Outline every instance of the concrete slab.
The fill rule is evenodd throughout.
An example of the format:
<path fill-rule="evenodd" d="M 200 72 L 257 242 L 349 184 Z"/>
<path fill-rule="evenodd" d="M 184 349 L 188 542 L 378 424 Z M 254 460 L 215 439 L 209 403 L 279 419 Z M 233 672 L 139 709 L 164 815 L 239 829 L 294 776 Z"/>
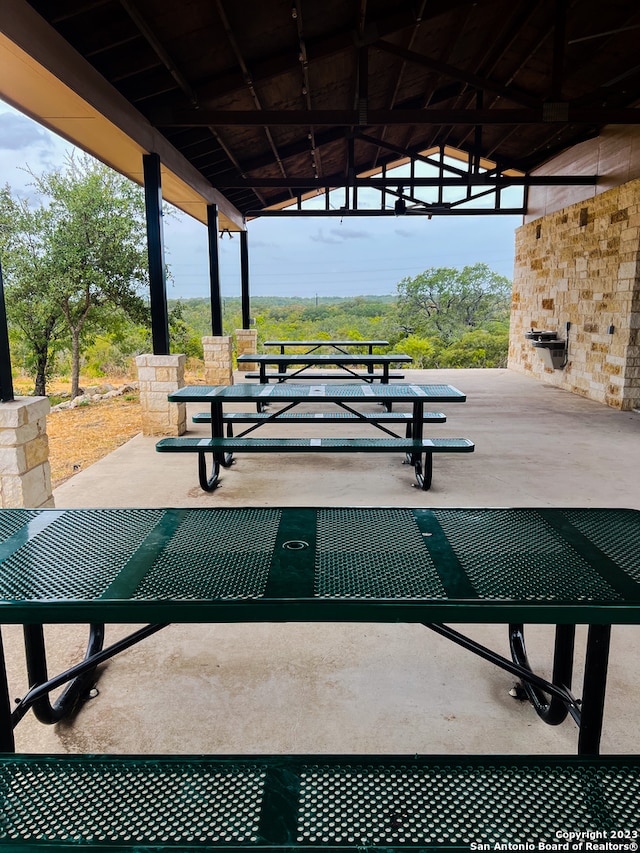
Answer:
<path fill-rule="evenodd" d="M 530 707 L 508 696 L 514 679 L 418 625 L 273 625 L 171 626 L 104 666 L 99 682 L 100 696 L 86 704 L 73 722 L 46 728 L 28 716 L 17 729 L 18 748 L 31 751 L 154 752 L 391 752 L 570 753 L 576 749 L 576 728 L 571 721 L 552 729 L 538 720 Z M 405 371 L 406 382 L 449 382 L 467 393 L 467 403 L 442 406 L 448 423 L 427 427 L 425 435 L 466 437 L 476 442 L 475 454 L 434 457 L 434 484 L 428 493 L 413 487 L 413 472 L 394 455 L 244 455 L 222 474 L 222 486 L 209 496 L 198 488 L 195 457 L 182 454 L 156 454 L 154 439 L 139 436 L 55 490 L 56 507 L 253 506 L 567 506 L 640 507 L 640 414 L 609 408 L 507 370 L 454 370 L 450 371 Z M 637 752 L 640 691 L 640 627 L 614 629 L 603 752 Z M 75 626 L 50 627 L 51 672 L 83 657 L 86 629 Z M 20 631 L 5 629 L 13 693 L 20 696 L 25 690 Z M 530 658 L 543 672 L 550 673 L 551 629 L 540 628 L 529 631 Z M 505 626 L 469 626 L 467 633 L 507 655 Z M 323 435 L 321 425 L 286 426 L 287 435 Z M 364 435 L 365 426 L 341 425 L 331 435 Z M 129 630 L 123 626 L 109 626 L 109 640 Z M 207 427 L 190 425 L 190 435 L 207 434 Z M 581 672 L 576 672 L 575 692 L 580 694 Z M 269 428 L 273 434 L 285 434 L 283 426 Z"/>

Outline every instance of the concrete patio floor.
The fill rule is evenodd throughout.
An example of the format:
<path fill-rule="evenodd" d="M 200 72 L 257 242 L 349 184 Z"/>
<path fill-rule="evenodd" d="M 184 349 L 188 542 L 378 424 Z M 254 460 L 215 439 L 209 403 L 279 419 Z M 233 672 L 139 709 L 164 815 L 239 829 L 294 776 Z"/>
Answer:
<path fill-rule="evenodd" d="M 553 729 L 539 721 L 531 708 L 508 695 L 515 679 L 417 625 L 262 625 L 171 626 L 102 667 L 98 697 L 86 703 L 73 722 L 45 728 L 29 715 L 17 728 L 17 746 L 27 751 L 145 753 L 308 753 L 574 753 L 578 734 L 571 720 Z M 56 507 L 405 506 L 563 506 L 640 507 L 640 413 L 615 410 L 506 370 L 452 370 L 448 371 L 405 371 L 406 381 L 451 383 L 467 394 L 467 403 L 436 406 L 447 414 L 447 424 L 427 426 L 424 435 L 466 437 L 477 444 L 473 455 L 435 456 L 433 486 L 427 493 L 413 487 L 413 471 L 393 455 L 245 455 L 223 473 L 221 487 L 209 495 L 198 487 L 195 456 L 155 452 L 155 439 L 139 436 L 57 488 Z M 638 752 L 640 688 L 640 627 L 614 628 L 602 751 L 613 753 Z M 50 672 L 78 661 L 84 653 L 85 629 L 75 625 L 50 628 Z M 25 691 L 20 630 L 5 628 L 13 696 Z M 538 628 L 528 631 L 530 660 L 545 674 L 549 674 L 552 628 Z M 508 656 L 506 626 L 467 626 L 468 634 Z M 285 428 L 290 435 L 321 435 L 321 427 L 307 424 Z M 363 427 L 344 425 L 332 435 L 363 435 Z M 129 626 L 109 626 L 108 641 L 129 631 Z M 207 427 L 189 424 L 190 435 L 207 434 Z M 573 691 L 580 695 L 581 669 L 577 668 Z M 271 428 L 273 434 L 284 434 L 285 427 Z M 585 635 L 580 631 L 579 661 Z"/>

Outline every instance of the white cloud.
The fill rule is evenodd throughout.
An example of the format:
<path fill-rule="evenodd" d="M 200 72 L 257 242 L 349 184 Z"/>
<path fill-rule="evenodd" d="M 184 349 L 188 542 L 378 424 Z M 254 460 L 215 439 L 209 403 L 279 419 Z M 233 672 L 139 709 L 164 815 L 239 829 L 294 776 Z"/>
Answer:
<path fill-rule="evenodd" d="M 342 239 L 336 235 L 335 230 L 330 230 L 328 234 L 325 234 L 324 230 L 320 228 L 317 233 L 309 235 L 310 240 L 321 243 L 332 244 L 337 244 L 342 242 Z"/>
<path fill-rule="evenodd" d="M 0 151 L 19 151 L 37 146 L 47 149 L 53 148 L 54 144 L 49 133 L 37 124 L 19 113 L 12 111 L 0 112 Z"/>
<path fill-rule="evenodd" d="M 74 149 L 72 145 L 0 100 L 0 184 L 8 184 L 15 193 L 21 196 L 29 196 L 31 192 L 30 185 L 33 180 L 29 172 L 40 173 L 62 165 L 67 154 Z"/>

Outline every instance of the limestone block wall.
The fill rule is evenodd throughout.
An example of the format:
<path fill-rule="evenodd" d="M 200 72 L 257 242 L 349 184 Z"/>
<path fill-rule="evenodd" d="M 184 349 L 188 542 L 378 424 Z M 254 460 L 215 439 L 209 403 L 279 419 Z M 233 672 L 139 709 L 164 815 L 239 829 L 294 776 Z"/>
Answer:
<path fill-rule="evenodd" d="M 52 493 L 46 418 L 51 406 L 47 397 L 19 397 L 13 401 L 0 404 L 0 506 L 4 508 L 43 508 L 55 506 Z"/>
<path fill-rule="evenodd" d="M 509 356 L 509 367 L 571 391 L 620 409 L 640 408 L 640 180 L 635 180 L 589 199 L 561 209 L 526 224 L 517 230 Z M 565 338 L 566 323 L 570 323 L 567 366 L 561 370 L 548 369 L 524 334 L 532 328 L 557 331 L 559 338 Z"/>
<path fill-rule="evenodd" d="M 233 342 L 231 336 L 208 336 L 202 338 L 204 355 L 205 383 L 209 385 L 233 385 Z"/>
<path fill-rule="evenodd" d="M 235 331 L 236 339 L 237 355 L 252 354 L 257 354 L 257 330 L 253 329 L 238 329 Z M 242 365 L 243 370 L 252 371 L 258 370 L 256 363 L 247 363 Z"/>
<path fill-rule="evenodd" d="M 186 431 L 186 403 L 172 403 L 168 401 L 168 394 L 185 385 L 184 374 L 186 359 L 184 354 L 170 355 L 156 355 L 147 354 L 136 357 L 142 414 L 142 427 L 144 435 L 172 436 L 181 435 Z"/>

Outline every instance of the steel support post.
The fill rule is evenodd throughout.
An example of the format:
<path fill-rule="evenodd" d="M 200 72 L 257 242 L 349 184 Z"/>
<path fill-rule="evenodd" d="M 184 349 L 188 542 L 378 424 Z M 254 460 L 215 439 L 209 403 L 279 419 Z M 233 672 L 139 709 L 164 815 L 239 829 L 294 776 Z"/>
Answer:
<path fill-rule="evenodd" d="M 218 243 L 218 210 L 216 204 L 209 204 L 207 208 L 207 216 L 209 263 L 210 289 L 211 332 L 213 336 L 223 336 L 223 322 Z"/>
<path fill-rule="evenodd" d="M 242 320 L 242 329 L 249 329 L 251 325 L 250 310 L 249 275 L 248 242 L 248 235 L 246 231 L 240 231 L 241 281 Z"/>
<path fill-rule="evenodd" d="M 0 265 L 0 402 L 10 402 L 14 400 L 10 354 L 8 329 L 1 262 Z"/>
<path fill-rule="evenodd" d="M 154 355 L 170 355 L 170 346 L 166 289 L 166 274 L 164 256 L 162 212 L 162 197 L 160 159 L 158 154 L 143 155 L 143 163 L 147 232 L 150 285 L 150 299 L 153 351 Z"/>

